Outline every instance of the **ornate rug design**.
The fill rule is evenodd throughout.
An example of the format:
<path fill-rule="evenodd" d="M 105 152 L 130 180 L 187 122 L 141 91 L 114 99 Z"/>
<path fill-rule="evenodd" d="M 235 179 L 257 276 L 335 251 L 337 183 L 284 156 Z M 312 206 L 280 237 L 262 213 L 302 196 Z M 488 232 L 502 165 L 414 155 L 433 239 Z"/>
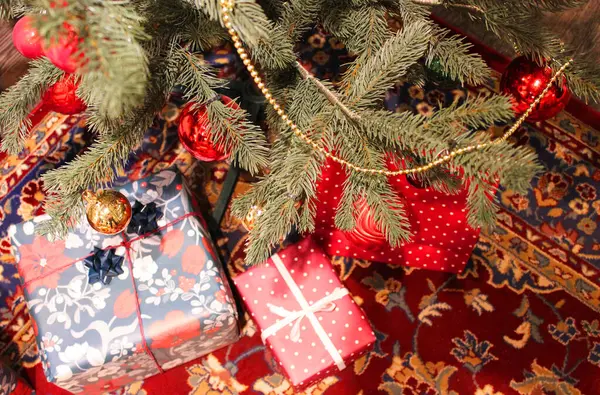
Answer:
<path fill-rule="evenodd" d="M 545 167 L 526 196 L 502 189 L 497 192 L 501 207 L 498 228 L 482 235 L 466 271 L 459 275 L 419 270 L 336 257 L 331 258 L 357 303 L 363 307 L 378 336 L 375 349 L 339 374 L 333 375 L 307 390 L 306 394 L 464 394 L 487 395 L 518 394 L 597 394 L 600 357 L 600 231 L 597 224 L 600 213 L 600 133 L 572 114 L 565 113 L 546 123 L 524 126 L 516 141 L 534 149 Z M 37 357 L 32 329 L 5 233 L 9 224 L 20 222 L 41 212 L 44 193 L 38 176 L 78 154 L 92 139 L 78 118 L 52 115 L 36 128 L 24 154 L 0 158 L 0 347 L 2 356 L 23 370 L 41 394 L 64 394 L 56 387 L 45 382 Z M 249 319 L 244 326 L 244 335 L 240 342 L 117 392 L 122 395 L 191 394 L 195 395 L 252 393 L 273 395 L 295 393 L 265 352 L 255 325 Z M 178 146 L 175 124 L 179 110 L 175 104 L 167 106 L 146 136 L 141 148 L 132 157 L 119 182 L 139 178 L 150 172 L 173 165 L 181 167 L 208 205 L 215 203 L 228 168 L 226 164 L 200 165 Z M 386 106 L 393 111 L 410 109 L 427 114 L 439 100 L 449 101 L 498 89 L 498 74 L 478 89 L 441 91 L 436 85 L 422 88 L 401 84 L 387 95 Z M 320 77 L 334 79 L 345 56 L 339 42 L 315 33 L 300 52 L 304 62 Z M 217 241 L 228 261 L 229 272 L 234 275 L 243 269 L 245 235 L 238 220 L 227 214 L 221 228 L 226 236 Z M 504 61 L 488 51 L 486 56 L 499 70 Z M 46 339 L 55 347 L 66 347 L 59 337 Z M 243 180 L 237 187 L 238 194 L 249 187 Z M 496 125 L 490 132 L 499 134 L 506 126 Z M 580 107 L 575 103 L 569 108 L 577 113 Z"/>

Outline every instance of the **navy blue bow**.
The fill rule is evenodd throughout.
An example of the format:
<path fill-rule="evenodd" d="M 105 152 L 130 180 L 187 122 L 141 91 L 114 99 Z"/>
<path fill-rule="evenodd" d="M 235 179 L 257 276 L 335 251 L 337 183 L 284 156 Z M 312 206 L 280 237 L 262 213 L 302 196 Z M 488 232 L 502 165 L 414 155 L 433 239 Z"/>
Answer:
<path fill-rule="evenodd" d="M 156 203 L 152 202 L 145 205 L 136 200 L 136 201 L 132 209 L 132 216 L 129 224 L 127 230 L 128 233 L 136 233 L 141 235 L 153 232 L 158 228 L 157 220 L 161 218 L 163 214 L 161 210 L 156 205 Z"/>
<path fill-rule="evenodd" d="M 110 284 L 112 278 L 124 273 L 122 265 L 124 257 L 115 254 L 115 249 L 103 250 L 95 246 L 94 254 L 84 259 L 84 265 L 89 268 L 88 276 L 90 285 L 99 282 L 106 285 Z"/>

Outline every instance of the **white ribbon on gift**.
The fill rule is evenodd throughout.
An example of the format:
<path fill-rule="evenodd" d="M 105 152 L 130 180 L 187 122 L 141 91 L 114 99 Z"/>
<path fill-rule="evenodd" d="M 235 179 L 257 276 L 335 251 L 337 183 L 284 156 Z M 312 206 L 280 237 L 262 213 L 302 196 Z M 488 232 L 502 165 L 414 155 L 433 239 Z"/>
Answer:
<path fill-rule="evenodd" d="M 343 370 L 346 366 L 342 357 L 320 323 L 315 314 L 317 312 L 330 312 L 334 311 L 336 306 L 334 302 L 349 294 L 346 288 L 339 287 L 335 288 L 333 292 L 311 305 L 310 306 L 303 294 L 282 261 L 278 254 L 274 254 L 271 258 L 274 264 L 296 300 L 302 309 L 298 311 L 289 311 L 282 307 L 273 305 L 269 303 L 267 305 L 271 312 L 283 318 L 262 331 L 261 337 L 263 342 L 269 337 L 275 334 L 280 330 L 291 323 L 295 323 L 290 332 L 290 340 L 297 342 L 300 340 L 300 324 L 304 317 L 307 317 L 325 348 L 332 358 L 339 370 Z"/>

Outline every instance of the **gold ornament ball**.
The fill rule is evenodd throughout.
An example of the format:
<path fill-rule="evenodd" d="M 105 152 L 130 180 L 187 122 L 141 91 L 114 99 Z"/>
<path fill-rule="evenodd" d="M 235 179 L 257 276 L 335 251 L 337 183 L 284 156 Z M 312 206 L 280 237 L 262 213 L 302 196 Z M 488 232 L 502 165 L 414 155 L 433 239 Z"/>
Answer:
<path fill-rule="evenodd" d="M 256 221 L 260 215 L 262 215 L 263 211 L 262 207 L 254 205 L 251 208 L 244 219 L 242 220 L 242 224 L 247 231 L 251 231 L 255 226 Z"/>
<path fill-rule="evenodd" d="M 101 190 L 96 193 L 89 191 L 85 191 L 82 195 L 87 204 L 86 213 L 87 219 L 92 228 L 101 234 L 112 235 L 122 232 L 127 226 L 132 216 L 132 209 L 130 204 L 126 197 L 119 192 L 112 190 Z"/>

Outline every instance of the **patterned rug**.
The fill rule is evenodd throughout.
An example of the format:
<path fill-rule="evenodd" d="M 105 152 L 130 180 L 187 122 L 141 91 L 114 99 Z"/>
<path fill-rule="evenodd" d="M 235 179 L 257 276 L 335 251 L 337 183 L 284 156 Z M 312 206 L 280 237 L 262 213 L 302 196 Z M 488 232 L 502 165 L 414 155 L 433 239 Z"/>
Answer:
<path fill-rule="evenodd" d="M 378 338 L 374 350 L 347 368 L 306 390 L 306 394 L 464 394 L 487 395 L 516 394 L 591 394 L 600 392 L 600 242 L 597 224 L 600 211 L 600 133 L 587 124 L 600 125 L 600 119 L 575 102 L 569 108 L 577 117 L 566 112 L 546 123 L 524 126 L 515 143 L 528 145 L 537 152 L 546 170 L 535 179 L 529 194 L 522 196 L 502 188 L 497 194 L 502 206 L 497 230 L 483 234 L 465 272 L 457 275 L 342 258 L 332 258 L 342 280 L 367 314 Z M 176 394 L 291 394 L 295 392 L 266 355 L 255 325 L 247 319 L 241 341 L 180 367 L 120 390 L 117 394 L 141 395 Z M 25 152 L 18 156 L 0 157 L 0 231 L 41 212 L 44 193 L 38 176 L 75 156 L 92 140 L 78 117 L 52 115 L 36 128 Z M 189 176 L 190 182 L 207 203 L 214 204 L 228 168 L 227 164 L 200 165 L 178 146 L 175 125 L 179 110 L 175 104 L 168 105 L 148 132 L 142 146 L 132 157 L 120 183 L 175 164 Z M 0 354 L 15 367 L 21 367 L 40 394 L 65 394 L 44 380 L 33 341 L 33 333 L 7 239 L 0 239 Z M 498 74 L 484 86 L 466 91 L 461 89 L 441 90 L 438 85 L 422 88 L 401 84 L 388 94 L 385 105 L 391 110 L 410 108 L 425 114 L 431 111 L 435 102 L 498 90 Z M 346 58 L 339 43 L 316 32 L 308 39 L 309 44 L 300 54 L 320 77 L 333 78 Z M 221 226 L 225 237 L 217 241 L 227 259 L 232 276 L 243 270 L 243 247 L 245 235 L 238 220 L 227 214 Z M 507 61 L 480 47 L 476 47 L 499 71 Z M 55 347 L 66 347 L 58 337 L 45 340 Z M 239 194 L 250 185 L 243 181 L 236 186 Z M 506 126 L 491 127 L 490 133 L 501 133 Z"/>

